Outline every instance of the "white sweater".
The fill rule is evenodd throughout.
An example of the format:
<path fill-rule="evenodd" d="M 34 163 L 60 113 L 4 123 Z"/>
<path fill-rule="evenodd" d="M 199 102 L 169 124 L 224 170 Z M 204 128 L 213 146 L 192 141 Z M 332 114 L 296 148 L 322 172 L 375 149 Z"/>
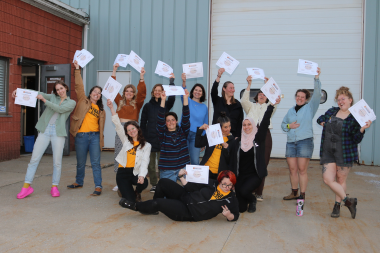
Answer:
<path fill-rule="evenodd" d="M 145 178 L 148 172 L 148 167 L 150 158 L 151 144 L 146 142 L 143 148 L 140 146 L 137 148 L 134 168 L 133 173 L 135 175 L 141 176 Z M 127 151 L 133 148 L 133 144 L 129 141 L 127 136 L 125 134 L 124 127 L 121 125 L 120 120 L 117 114 L 112 116 L 112 122 L 115 124 L 116 132 L 120 138 L 120 139 L 123 144 L 123 146 L 116 158 L 116 161 L 120 164 L 125 165 L 127 162 Z"/>
<path fill-rule="evenodd" d="M 253 119 L 255 123 L 260 125 L 264 115 L 270 102 L 261 104 L 257 103 L 253 103 L 249 101 L 249 96 L 250 92 L 246 90 L 245 90 L 242 97 L 241 102 L 241 104 L 247 116 Z M 272 117 L 277 108 L 277 105 L 275 105 L 273 110 Z M 273 128 L 272 124 L 270 119 L 270 124 L 268 128 L 271 129 Z"/>

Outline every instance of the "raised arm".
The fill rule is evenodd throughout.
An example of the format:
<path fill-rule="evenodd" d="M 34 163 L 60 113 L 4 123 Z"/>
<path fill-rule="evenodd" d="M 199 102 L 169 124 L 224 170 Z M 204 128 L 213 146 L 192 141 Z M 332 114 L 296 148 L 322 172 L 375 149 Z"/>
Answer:
<path fill-rule="evenodd" d="M 246 114 L 248 114 L 250 110 L 253 103 L 249 101 L 250 90 L 252 81 L 252 76 L 248 76 L 247 79 L 246 78 L 248 84 L 246 89 L 243 94 L 241 101 L 241 104 Z"/>
<path fill-rule="evenodd" d="M 188 101 L 189 93 L 186 88 L 184 91 L 185 91 L 184 99 L 183 104 L 182 118 L 181 127 L 182 130 L 185 135 L 188 136 L 190 129 L 190 110 L 189 112 Z"/>
<path fill-rule="evenodd" d="M 156 131 L 161 142 L 164 136 L 166 124 L 165 123 L 165 107 L 166 95 L 164 90 L 161 94 L 161 104 L 158 110 L 157 118 L 157 122 Z"/>
<path fill-rule="evenodd" d="M 76 60 L 75 62 L 74 60 L 75 72 L 74 70 L 75 82 L 75 91 L 77 96 L 77 100 L 79 101 L 86 98 L 85 92 L 84 89 L 83 81 L 81 75 L 79 67 L 79 65 Z"/>
<path fill-rule="evenodd" d="M 218 88 L 220 80 L 220 79 L 222 75 L 225 71 L 225 69 L 224 68 L 220 68 L 218 71 L 218 73 L 217 77 L 214 82 L 212 87 L 211 92 L 212 103 L 215 105 L 217 103 L 218 99 Z"/>
<path fill-rule="evenodd" d="M 143 66 L 141 69 L 140 78 L 140 80 L 138 85 L 137 88 L 136 103 L 138 109 L 140 110 L 142 107 L 144 103 L 144 101 L 146 97 L 146 85 L 144 80 L 145 70 Z"/>
<path fill-rule="evenodd" d="M 167 112 L 171 110 L 174 105 L 175 101 L 175 97 L 177 96 L 169 96 L 166 103 L 166 110 Z M 171 76 L 169 80 L 169 85 L 174 86 L 175 86 L 174 82 L 175 78 L 174 74 L 172 73 L 171 72 Z"/>
<path fill-rule="evenodd" d="M 310 100 L 310 105 L 312 112 L 313 118 L 318 108 L 320 103 L 321 95 L 321 83 L 319 77 L 319 76 L 321 72 L 319 67 L 317 71 L 318 73 L 319 74 L 315 76 L 314 83 L 314 89 L 312 98 Z"/>
<path fill-rule="evenodd" d="M 113 123 L 115 124 L 115 128 L 116 132 L 118 135 L 122 143 L 124 144 L 124 142 L 128 140 L 127 136 L 125 134 L 124 128 L 121 124 L 120 120 L 117 113 L 116 113 L 114 108 L 113 107 L 113 103 L 109 98 L 107 101 L 107 106 L 110 108 L 112 116 L 111 118 Z"/>

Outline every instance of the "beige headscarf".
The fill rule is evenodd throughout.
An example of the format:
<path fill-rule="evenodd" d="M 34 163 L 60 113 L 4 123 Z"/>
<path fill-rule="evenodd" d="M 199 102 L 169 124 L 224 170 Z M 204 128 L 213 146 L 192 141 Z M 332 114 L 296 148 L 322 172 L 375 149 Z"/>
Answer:
<path fill-rule="evenodd" d="M 242 121 L 248 120 L 250 121 L 253 127 L 252 132 L 249 134 L 245 133 L 242 127 L 241 144 L 241 149 L 245 152 L 249 151 L 253 146 L 253 142 L 255 138 L 255 136 L 257 132 L 257 127 L 253 119 L 249 117 L 247 117 Z"/>

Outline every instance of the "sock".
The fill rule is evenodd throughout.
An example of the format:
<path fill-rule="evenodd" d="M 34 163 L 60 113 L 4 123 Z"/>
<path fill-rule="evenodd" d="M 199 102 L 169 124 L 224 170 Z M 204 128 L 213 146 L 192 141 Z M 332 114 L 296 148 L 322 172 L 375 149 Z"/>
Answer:
<path fill-rule="evenodd" d="M 300 192 L 300 194 L 302 197 L 302 199 L 305 199 L 305 192 Z"/>
<path fill-rule="evenodd" d="M 52 185 L 52 187 L 57 187 L 57 185 Z"/>
<path fill-rule="evenodd" d="M 347 198 L 347 195 L 343 200 L 343 202 L 346 202 Z"/>
<path fill-rule="evenodd" d="M 24 183 L 23 188 L 29 188 L 30 184 L 28 183 Z"/>
<path fill-rule="evenodd" d="M 295 196 L 296 196 L 298 192 L 298 188 L 296 189 L 292 189 L 294 197 Z"/>
<path fill-rule="evenodd" d="M 335 205 L 340 205 L 342 203 L 335 201 Z"/>

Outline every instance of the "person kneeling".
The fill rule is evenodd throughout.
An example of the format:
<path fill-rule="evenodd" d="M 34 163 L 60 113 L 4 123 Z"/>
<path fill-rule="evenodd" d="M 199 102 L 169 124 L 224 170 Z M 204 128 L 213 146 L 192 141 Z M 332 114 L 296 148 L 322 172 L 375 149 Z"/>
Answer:
<path fill-rule="evenodd" d="M 119 154 L 117 155 L 116 160 L 119 164 L 119 167 L 116 176 L 116 181 L 122 198 L 127 199 L 132 202 L 141 201 L 141 192 L 148 187 L 148 181 L 146 178 L 148 168 L 151 146 L 148 142 L 146 142 L 143 136 L 142 131 L 138 124 L 134 121 L 130 121 L 125 124 L 124 127 L 121 125 L 120 120 L 113 107 L 112 101 L 108 99 L 107 102 L 107 106 L 111 109 L 112 117 L 112 121 L 115 125 L 116 131 L 123 145 L 123 146 Z M 133 190 L 133 185 L 136 185 L 136 191 Z"/>
<path fill-rule="evenodd" d="M 121 199 L 119 203 L 121 206 L 145 214 L 158 214 L 158 210 L 163 213 L 172 220 L 179 221 L 198 221 L 207 220 L 215 217 L 220 213 L 227 218 L 228 221 L 236 221 L 239 217 L 239 213 L 238 202 L 234 192 L 231 190 L 236 182 L 236 177 L 234 173 L 228 170 L 220 172 L 216 180 L 209 179 L 209 183 L 205 184 L 191 183 L 186 181 L 184 177 L 187 173 L 185 169 L 181 169 L 178 175 L 184 187 L 169 179 L 162 179 L 158 182 L 155 194 L 153 200 L 143 202 L 135 203 L 126 199 Z"/>

